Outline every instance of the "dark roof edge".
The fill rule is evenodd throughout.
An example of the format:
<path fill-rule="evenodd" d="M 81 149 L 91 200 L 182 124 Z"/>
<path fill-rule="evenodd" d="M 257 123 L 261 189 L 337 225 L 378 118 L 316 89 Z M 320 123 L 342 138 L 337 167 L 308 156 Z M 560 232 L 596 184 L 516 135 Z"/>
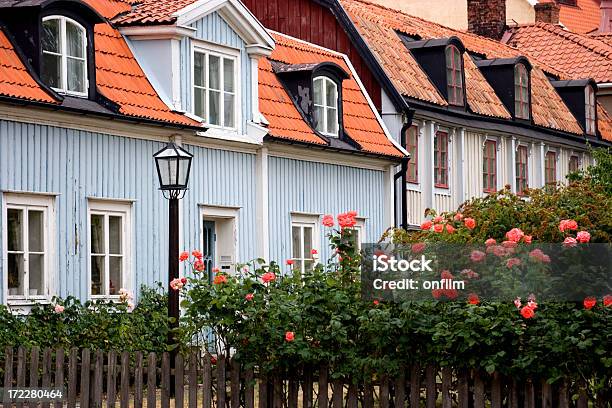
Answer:
<path fill-rule="evenodd" d="M 511 122 L 507 119 L 476 115 L 467 113 L 453 111 L 452 113 L 444 109 L 417 101 L 410 100 L 411 107 L 416 109 L 417 115 L 421 113 L 430 117 L 452 123 L 458 126 L 466 126 L 484 130 L 498 131 L 515 135 L 529 137 L 544 141 L 569 144 L 578 147 L 583 147 L 587 142 L 593 145 L 598 146 L 612 147 L 612 142 L 601 139 L 588 138 L 584 136 L 531 124 L 518 122 Z"/>
<path fill-rule="evenodd" d="M 314 2 L 329 9 L 343 28 L 351 41 L 367 64 L 369 68 L 387 92 L 393 104 L 398 112 L 404 112 L 409 113 L 411 108 L 400 93 L 395 87 L 390 79 L 385 72 L 352 22 L 350 18 L 338 0 L 314 0 Z"/>
<path fill-rule="evenodd" d="M 89 110 L 69 107 L 24 99 L 0 95 L 0 102 L 6 103 L 19 106 L 33 106 L 54 111 L 60 111 L 88 116 L 92 116 L 114 120 L 120 120 L 134 123 L 135 124 L 146 124 L 154 126 L 175 128 L 183 130 L 204 131 L 208 128 L 201 126 L 196 126 L 180 124 L 158 120 L 120 114 L 97 112 Z"/>

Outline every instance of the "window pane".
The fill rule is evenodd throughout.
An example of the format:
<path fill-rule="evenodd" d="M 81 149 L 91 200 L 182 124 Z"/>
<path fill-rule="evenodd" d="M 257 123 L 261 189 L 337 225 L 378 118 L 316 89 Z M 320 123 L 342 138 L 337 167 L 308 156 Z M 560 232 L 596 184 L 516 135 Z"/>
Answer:
<path fill-rule="evenodd" d="M 23 238 L 22 234 L 23 228 L 23 211 L 18 209 L 7 209 L 8 229 L 8 251 L 23 251 Z"/>
<path fill-rule="evenodd" d="M 56 19 L 51 20 L 43 21 L 43 29 L 41 41 L 43 51 L 48 51 L 58 53 L 60 53 L 60 27 L 60 21 Z"/>
<path fill-rule="evenodd" d="M 105 254 L 104 233 L 104 215 L 92 214 L 91 217 L 91 254 Z"/>
<path fill-rule="evenodd" d="M 314 87 L 313 91 L 314 97 L 314 103 L 320 105 L 324 104 L 323 103 L 323 94 L 322 96 L 323 90 L 322 91 L 323 84 L 323 80 L 322 78 L 318 78 L 314 80 Z"/>
<path fill-rule="evenodd" d="M 30 252 L 44 252 L 44 215 L 42 211 L 30 210 L 28 213 L 28 247 Z"/>
<path fill-rule="evenodd" d="M 198 86 L 205 86 L 205 55 L 200 53 L 194 53 L 194 84 Z"/>
<path fill-rule="evenodd" d="M 313 240 L 313 228 L 308 226 L 303 228 L 304 232 L 304 258 L 311 258 L 311 252 L 313 248 L 312 242 Z"/>
<path fill-rule="evenodd" d="M 43 287 L 44 289 L 44 255 L 36 255 L 30 254 L 29 259 L 29 295 L 31 296 L 44 295 Z"/>
<path fill-rule="evenodd" d="M 109 257 L 109 273 L 110 277 L 109 288 L 109 295 L 117 295 L 120 289 L 123 288 L 122 273 L 122 267 L 123 257 Z"/>
<path fill-rule="evenodd" d="M 337 89 L 336 85 L 333 81 L 329 80 L 326 80 L 326 105 L 330 107 L 337 107 L 337 100 L 338 98 L 337 93 Z"/>
<path fill-rule="evenodd" d="M 9 295 L 24 295 L 23 290 L 24 262 L 24 256 L 21 254 L 14 254 L 8 253 L 8 279 Z"/>
<path fill-rule="evenodd" d="M 209 112 L 208 123 L 215 125 L 220 125 L 220 101 L 221 93 L 217 91 L 209 91 L 209 105 L 210 103 Z"/>
<path fill-rule="evenodd" d="M 224 90 L 228 92 L 234 92 L 234 61 L 231 59 L 223 59 L 224 69 Z"/>
<path fill-rule="evenodd" d="M 235 118 L 234 109 L 235 104 L 234 101 L 235 100 L 234 95 L 228 94 L 224 94 L 224 126 L 229 127 L 234 127 L 234 116 Z"/>
<path fill-rule="evenodd" d="M 338 132 L 338 113 L 336 109 L 334 108 L 328 108 L 327 111 L 327 133 L 334 134 L 335 136 Z"/>
<path fill-rule="evenodd" d="M 216 90 L 220 90 L 220 57 L 209 55 L 209 87 Z"/>
<path fill-rule="evenodd" d="M 85 83 L 84 79 L 85 61 L 68 58 L 67 63 L 68 85 L 68 90 L 78 92 L 85 92 Z"/>
<path fill-rule="evenodd" d="M 104 295 L 104 271 L 105 269 L 104 264 L 105 258 L 102 256 L 91 256 L 91 295 Z"/>
<path fill-rule="evenodd" d="M 194 107 L 194 114 L 206 119 L 206 99 L 205 101 L 206 95 L 206 90 L 199 88 L 195 88 L 194 91 L 195 106 Z"/>
<path fill-rule="evenodd" d="M 61 58 L 60 56 L 43 53 L 42 66 L 42 80 L 47 84 L 52 87 L 57 88 L 61 88 Z"/>
<path fill-rule="evenodd" d="M 298 226 L 293 226 L 292 229 L 292 247 L 293 259 L 297 259 L 301 258 L 301 228 Z"/>
<path fill-rule="evenodd" d="M 314 113 L 316 124 L 316 130 L 320 132 L 325 132 L 324 113 L 324 108 L 319 106 L 315 106 L 314 109 Z"/>
<path fill-rule="evenodd" d="M 84 58 L 83 46 L 84 44 L 84 31 L 79 27 L 69 22 L 66 22 L 67 50 L 67 55 L 75 57 Z"/>
<path fill-rule="evenodd" d="M 116 216 L 109 216 L 109 254 L 122 254 L 122 239 L 123 241 L 122 232 L 122 217 Z"/>

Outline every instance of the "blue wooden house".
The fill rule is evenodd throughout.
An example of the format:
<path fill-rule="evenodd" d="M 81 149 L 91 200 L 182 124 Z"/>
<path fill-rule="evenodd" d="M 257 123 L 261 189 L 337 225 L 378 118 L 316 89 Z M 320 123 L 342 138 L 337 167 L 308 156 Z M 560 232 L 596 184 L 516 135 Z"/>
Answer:
<path fill-rule="evenodd" d="M 135 292 L 142 284 L 167 283 L 168 205 L 160 192 L 152 155 L 172 140 L 194 155 L 189 188 L 180 205 L 180 248 L 203 250 L 212 265 L 234 271 L 234 264 L 258 257 L 280 261 L 292 258 L 300 268 L 311 265 L 313 248 L 328 256 L 321 216 L 355 209 L 359 215 L 359 241 L 376 240 L 393 222 L 393 182 L 396 167 L 405 157 L 405 152 L 393 142 L 348 59 L 340 54 L 266 30 L 238 0 L 143 2 L 135 7 L 121 1 L 95 0 L 71 2 L 33 0 L 26 2 L 0 1 L 0 301 L 17 309 L 27 310 L 30 305 L 72 295 L 82 299 L 115 299 L 121 287 Z"/>

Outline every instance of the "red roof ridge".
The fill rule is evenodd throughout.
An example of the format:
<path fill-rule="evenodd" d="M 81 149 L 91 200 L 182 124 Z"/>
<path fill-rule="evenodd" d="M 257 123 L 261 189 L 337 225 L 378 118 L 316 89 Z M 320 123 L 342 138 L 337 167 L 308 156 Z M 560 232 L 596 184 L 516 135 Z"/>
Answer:
<path fill-rule="evenodd" d="M 276 31 L 275 30 L 267 29 L 270 34 L 274 37 L 275 41 L 278 41 L 277 38 L 282 38 L 303 44 L 307 49 L 317 49 L 321 51 L 321 54 L 326 55 L 324 54 L 345 58 L 346 54 L 321 46 L 317 44 L 311 43 L 302 39 L 291 36 L 287 34 Z"/>

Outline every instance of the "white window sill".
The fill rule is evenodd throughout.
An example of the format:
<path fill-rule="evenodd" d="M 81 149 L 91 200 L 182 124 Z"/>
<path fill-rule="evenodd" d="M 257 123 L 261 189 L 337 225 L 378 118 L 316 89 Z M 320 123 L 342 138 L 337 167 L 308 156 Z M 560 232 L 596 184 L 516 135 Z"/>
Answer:
<path fill-rule="evenodd" d="M 421 192 L 421 188 L 420 184 L 416 184 L 407 182 L 406 185 L 406 189 L 410 191 L 419 192 Z"/>
<path fill-rule="evenodd" d="M 453 195 L 449 189 L 435 188 L 434 189 L 434 195 L 447 196 L 449 197 Z"/>

